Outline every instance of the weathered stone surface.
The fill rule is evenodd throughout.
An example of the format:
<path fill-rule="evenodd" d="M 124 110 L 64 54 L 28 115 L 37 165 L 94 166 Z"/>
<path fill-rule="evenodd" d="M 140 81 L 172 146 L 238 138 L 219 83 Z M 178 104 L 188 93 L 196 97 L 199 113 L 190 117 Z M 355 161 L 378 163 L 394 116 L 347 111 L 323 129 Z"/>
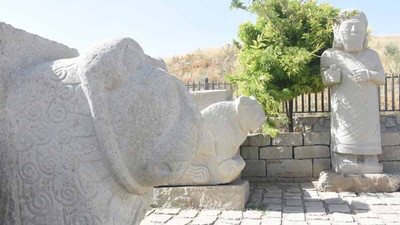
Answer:
<path fill-rule="evenodd" d="M 312 160 L 310 159 L 304 159 L 302 160 L 267 160 L 267 171 L 268 177 L 312 177 Z"/>
<path fill-rule="evenodd" d="M 378 162 L 377 155 L 382 154 L 381 145 L 381 136 L 379 114 L 379 102 L 377 88 L 385 83 L 385 73 L 381 62 L 377 52 L 367 47 L 367 33 L 368 21 L 366 16 L 361 10 L 343 10 L 339 15 L 342 19 L 339 24 L 334 26 L 334 40 L 333 47 L 325 51 L 321 57 L 321 73 L 323 84 L 331 88 L 331 148 L 333 153 L 332 164 L 335 171 L 339 173 L 359 174 L 368 173 L 382 173 L 382 167 Z"/>
<path fill-rule="evenodd" d="M 183 83 L 166 71 L 165 64 L 144 54 L 143 50 L 134 40 L 127 38 L 120 38 L 100 43 L 78 58 L 78 51 L 0 23 L 0 36 L 2 53 L 0 57 L 0 76 L 2 81 L 7 80 L 5 107 L 7 113 L 4 117 L 9 125 L 8 148 L 0 148 L 1 156 L 6 158 L 11 165 L 0 178 L 0 190 L 7 190 L 0 196 L 16 196 L 12 201 L 0 201 L 1 208 L 8 207 L 7 219 L 1 218 L 2 223 L 51 225 L 58 224 L 108 224 L 112 221 L 119 224 L 138 224 L 145 213 L 145 207 L 150 204 L 152 186 L 165 184 L 182 175 L 195 153 L 198 141 L 198 128 L 201 123 L 201 116 Z M 8 183 L 2 181 L 9 181 L 13 184 L 13 190 L 7 188 Z"/>
<path fill-rule="evenodd" d="M 249 185 L 248 181 L 242 180 L 238 180 L 229 184 L 210 186 L 186 186 L 164 187 L 160 187 L 154 188 L 154 195 L 153 204 L 159 207 L 169 208 L 170 207 L 185 207 L 202 208 L 213 209 L 236 210 L 243 210 L 246 202 L 249 196 Z"/>
<path fill-rule="evenodd" d="M 330 133 L 328 132 L 308 132 L 304 133 L 304 145 L 330 145 Z"/>
<path fill-rule="evenodd" d="M 316 145 L 312 146 L 304 146 L 294 147 L 294 155 L 295 159 L 301 159 L 320 158 L 329 158 L 330 156 L 330 150 L 328 146 L 323 146 Z"/>
<path fill-rule="evenodd" d="M 313 159 L 313 177 L 319 177 L 320 173 L 325 170 L 330 170 L 331 168 L 331 159 L 329 158 L 325 159 Z"/>
<path fill-rule="evenodd" d="M 382 146 L 391 146 L 400 145 L 400 133 L 396 132 L 385 132 L 381 133 L 381 138 Z"/>
<path fill-rule="evenodd" d="M 303 137 L 302 133 L 298 132 L 295 132 L 291 133 L 281 133 L 276 136 L 272 141 L 273 146 L 274 145 L 291 146 L 298 146 L 303 145 Z"/>
<path fill-rule="evenodd" d="M 255 160 L 259 159 L 259 148 L 257 147 L 244 146 L 240 147 L 241 151 L 241 156 L 244 158 L 242 159 L 249 160 L 247 159 Z"/>
<path fill-rule="evenodd" d="M 243 171 L 242 172 L 242 176 L 245 177 L 264 177 L 267 175 L 266 168 L 266 161 L 264 160 L 246 160 L 246 165 Z"/>
<path fill-rule="evenodd" d="M 387 162 L 381 162 L 383 165 L 383 169 L 385 173 L 400 173 L 400 162 L 391 162 L 385 161 Z"/>
<path fill-rule="evenodd" d="M 280 146 L 274 147 L 276 146 L 272 147 L 262 147 L 259 149 L 260 153 L 260 159 L 289 159 L 293 158 L 293 151 L 291 146 Z"/>
<path fill-rule="evenodd" d="M 340 192 L 353 192 L 357 193 L 364 192 L 394 192 L 398 190 L 400 186 L 400 174 L 365 174 L 359 175 L 345 174 L 339 174 L 333 171 L 325 171 L 321 173 L 319 180 L 315 183 L 317 190 L 321 191 Z"/>
<path fill-rule="evenodd" d="M 204 119 L 204 123 L 200 130 L 199 143 L 196 154 L 189 167 L 181 178 L 170 182 L 169 185 L 183 185 L 206 184 L 220 184 L 229 183 L 237 178 L 245 166 L 244 160 L 238 153 L 240 146 L 247 137 L 248 132 L 252 131 L 262 126 L 265 120 L 265 115 L 263 109 L 253 97 L 246 97 L 242 96 L 232 101 L 225 101 L 214 104 L 201 111 L 201 115 Z M 248 158 L 258 159 L 258 147 L 250 148 L 247 153 Z"/>
<path fill-rule="evenodd" d="M 249 134 L 247 140 L 247 145 L 250 146 L 258 147 L 261 146 L 269 146 L 271 144 L 271 140 L 270 136 L 265 136 L 262 134 Z"/>
<path fill-rule="evenodd" d="M 207 107 L 218 102 L 225 101 L 229 101 L 233 99 L 233 94 L 232 90 L 205 90 L 201 91 L 197 91 L 191 92 L 192 98 L 194 102 L 200 111 L 201 111 Z"/>
<path fill-rule="evenodd" d="M 382 153 L 383 153 L 379 158 L 384 161 L 389 161 L 400 160 L 400 146 L 383 146 L 382 149 Z"/>

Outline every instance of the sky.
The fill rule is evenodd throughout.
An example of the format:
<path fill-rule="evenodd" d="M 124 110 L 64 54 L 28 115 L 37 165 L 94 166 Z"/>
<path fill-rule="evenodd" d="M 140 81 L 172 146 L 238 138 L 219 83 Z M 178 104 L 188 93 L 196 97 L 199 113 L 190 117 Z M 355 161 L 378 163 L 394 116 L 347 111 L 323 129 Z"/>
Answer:
<path fill-rule="evenodd" d="M 189 53 L 200 48 L 212 48 L 231 43 L 237 37 L 238 25 L 246 21 L 255 21 L 256 17 L 243 10 L 230 10 L 230 0 L 107 0 L 0 0 L 0 21 L 29 32 L 64 44 L 70 47 L 78 49 L 81 54 L 88 50 L 96 42 L 117 37 L 131 37 L 139 43 L 147 54 L 156 57 L 169 57 Z M 379 35 L 400 34 L 400 0 L 321 0 L 318 2 L 327 2 L 338 8 L 357 8 L 363 10 L 367 15 L 373 35 Z"/>

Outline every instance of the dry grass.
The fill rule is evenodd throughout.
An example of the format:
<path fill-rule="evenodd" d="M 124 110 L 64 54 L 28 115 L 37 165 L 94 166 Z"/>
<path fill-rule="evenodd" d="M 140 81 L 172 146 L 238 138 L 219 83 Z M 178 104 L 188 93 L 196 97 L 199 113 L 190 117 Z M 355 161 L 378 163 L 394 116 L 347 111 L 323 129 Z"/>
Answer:
<path fill-rule="evenodd" d="M 208 77 L 210 81 L 219 81 L 221 82 L 226 81 L 225 76 L 233 73 L 236 66 L 237 50 L 233 45 L 226 45 L 220 48 L 206 49 L 200 49 L 188 54 L 164 59 L 170 72 L 185 82 L 199 81 L 203 81 L 205 77 Z M 387 58 L 384 54 L 385 49 L 385 45 L 391 42 L 398 46 L 400 49 L 400 35 L 389 35 L 387 36 L 371 36 L 369 42 L 370 47 L 378 52 L 385 67 L 385 71 L 389 71 L 388 67 Z"/>

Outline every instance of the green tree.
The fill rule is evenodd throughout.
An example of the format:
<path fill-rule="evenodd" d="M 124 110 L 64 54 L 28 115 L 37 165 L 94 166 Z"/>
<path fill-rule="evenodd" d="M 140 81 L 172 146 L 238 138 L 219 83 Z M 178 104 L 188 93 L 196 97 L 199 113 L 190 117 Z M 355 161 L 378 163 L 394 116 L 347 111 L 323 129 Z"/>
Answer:
<path fill-rule="evenodd" d="M 233 41 L 240 49 L 238 57 L 238 67 L 234 74 L 229 77 L 230 82 L 237 84 L 239 94 L 255 96 L 262 105 L 268 117 L 263 129 L 267 133 L 274 135 L 278 132 L 276 128 L 276 118 L 284 119 L 289 125 L 289 130 L 293 132 L 293 98 L 303 93 L 313 93 L 320 92 L 323 88 L 320 72 L 320 56 L 326 49 L 331 47 L 333 40 L 333 28 L 334 20 L 338 14 L 339 10 L 332 7 L 328 4 L 319 4 L 315 1 L 309 0 L 258 0 L 250 1 L 247 5 L 239 0 L 232 0 L 230 8 L 240 8 L 257 15 L 257 23 L 246 22 L 240 25 L 238 35 L 240 41 Z M 286 116 L 280 113 L 280 106 L 282 102 L 286 105 Z"/>

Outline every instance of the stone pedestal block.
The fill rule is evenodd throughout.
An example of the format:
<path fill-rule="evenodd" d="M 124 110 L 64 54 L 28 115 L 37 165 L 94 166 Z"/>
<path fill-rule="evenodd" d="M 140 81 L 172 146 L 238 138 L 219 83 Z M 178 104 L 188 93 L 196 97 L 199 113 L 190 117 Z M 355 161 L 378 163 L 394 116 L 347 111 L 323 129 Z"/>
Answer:
<path fill-rule="evenodd" d="M 154 193 L 153 204 L 158 207 L 168 208 L 181 207 L 201 208 L 227 210 L 243 210 L 249 196 L 249 182 L 246 180 L 237 180 L 229 184 L 208 186 L 186 186 L 164 187 L 160 187 L 154 188 Z"/>
<path fill-rule="evenodd" d="M 400 174 L 344 174 L 339 174 L 333 171 L 322 171 L 318 181 L 314 183 L 316 189 L 320 191 L 335 192 L 356 192 L 354 193 L 370 192 L 374 193 L 379 192 L 394 192 L 399 190 L 400 184 Z"/>

